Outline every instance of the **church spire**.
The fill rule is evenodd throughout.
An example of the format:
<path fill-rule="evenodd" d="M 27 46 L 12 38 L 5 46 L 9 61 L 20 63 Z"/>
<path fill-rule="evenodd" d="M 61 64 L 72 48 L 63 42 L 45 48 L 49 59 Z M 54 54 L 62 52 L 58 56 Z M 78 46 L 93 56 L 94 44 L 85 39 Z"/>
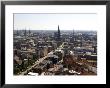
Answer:
<path fill-rule="evenodd" d="M 26 27 L 24 33 L 25 39 L 27 35 L 26 31 Z"/>
<path fill-rule="evenodd" d="M 74 32 L 74 28 L 73 30 L 73 35 L 72 33 L 73 43 L 75 39 Z"/>
<path fill-rule="evenodd" d="M 29 37 L 31 33 L 30 28 L 29 27 Z"/>
<path fill-rule="evenodd" d="M 59 24 L 58 27 L 58 40 L 60 40 L 60 33 Z"/>

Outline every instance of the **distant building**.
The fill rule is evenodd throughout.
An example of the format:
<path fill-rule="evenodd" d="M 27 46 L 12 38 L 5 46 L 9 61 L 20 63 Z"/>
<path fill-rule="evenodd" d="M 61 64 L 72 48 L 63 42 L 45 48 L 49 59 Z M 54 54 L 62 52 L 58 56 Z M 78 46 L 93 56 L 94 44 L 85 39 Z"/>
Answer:
<path fill-rule="evenodd" d="M 56 41 L 61 41 L 61 36 L 59 26 L 58 24 L 58 31 L 54 33 L 54 37 Z"/>
<path fill-rule="evenodd" d="M 93 46 L 94 50 L 94 53 L 98 54 L 97 53 L 97 46 L 95 45 Z"/>
<path fill-rule="evenodd" d="M 25 28 L 24 33 L 25 39 L 27 35 L 27 34 L 26 30 Z"/>
<path fill-rule="evenodd" d="M 31 35 L 31 31 L 29 29 L 29 36 L 28 34 L 29 38 Z"/>
<path fill-rule="evenodd" d="M 21 44 L 21 50 L 26 50 L 30 48 L 31 47 L 27 44 Z"/>
<path fill-rule="evenodd" d="M 72 35 L 72 36 L 70 40 L 72 44 L 73 42 L 74 44 L 75 38 L 74 33 L 74 29 Z"/>
<path fill-rule="evenodd" d="M 16 35 L 19 36 L 19 34 L 18 29 Z"/>
<path fill-rule="evenodd" d="M 58 41 L 62 40 L 61 39 L 60 33 L 59 24 L 58 26 Z"/>

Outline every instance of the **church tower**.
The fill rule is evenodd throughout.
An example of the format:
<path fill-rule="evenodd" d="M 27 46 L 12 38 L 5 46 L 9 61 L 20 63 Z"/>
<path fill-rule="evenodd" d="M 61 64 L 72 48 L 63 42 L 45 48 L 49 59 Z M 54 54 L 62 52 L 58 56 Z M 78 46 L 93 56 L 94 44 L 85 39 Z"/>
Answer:
<path fill-rule="evenodd" d="M 74 28 L 73 31 L 72 38 L 74 44 L 75 37 L 74 34 Z"/>
<path fill-rule="evenodd" d="M 27 35 L 27 34 L 26 30 L 25 28 L 24 33 L 25 39 Z"/>
<path fill-rule="evenodd" d="M 72 42 L 70 43 L 74 43 L 75 39 L 75 35 L 73 34 L 75 34 L 74 29 L 73 30 L 70 41 Z"/>
<path fill-rule="evenodd" d="M 57 38 L 59 42 L 61 38 L 60 33 L 59 24 L 58 26 L 58 31 Z"/>
<path fill-rule="evenodd" d="M 29 38 L 31 36 L 31 32 L 29 28 Z"/>

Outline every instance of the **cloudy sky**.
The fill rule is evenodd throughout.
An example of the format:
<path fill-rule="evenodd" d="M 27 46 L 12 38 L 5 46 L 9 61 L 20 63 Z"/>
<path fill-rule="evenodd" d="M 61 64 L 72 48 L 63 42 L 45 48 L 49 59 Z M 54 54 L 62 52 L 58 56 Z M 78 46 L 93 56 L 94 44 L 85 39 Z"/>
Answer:
<path fill-rule="evenodd" d="M 70 13 L 66 14 L 67 13 L 63 14 L 65 13 L 61 14 L 42 14 L 38 13 L 40 14 L 36 13 L 38 14 L 14 14 L 14 30 L 20 30 L 25 29 L 30 30 L 28 29 L 33 30 L 57 30 L 59 24 L 60 28 L 60 30 L 74 30 L 72 29 L 77 30 L 97 30 L 96 25 L 97 27 L 97 14 L 93 13 L 93 14 L 84 13 L 80 14 L 76 13 L 74 14 Z"/>

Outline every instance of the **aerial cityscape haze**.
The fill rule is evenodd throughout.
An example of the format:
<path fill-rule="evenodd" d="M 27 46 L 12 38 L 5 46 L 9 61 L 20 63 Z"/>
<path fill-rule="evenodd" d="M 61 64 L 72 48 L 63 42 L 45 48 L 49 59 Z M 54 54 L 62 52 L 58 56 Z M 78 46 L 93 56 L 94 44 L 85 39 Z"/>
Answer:
<path fill-rule="evenodd" d="M 95 16 L 96 14 L 91 14 L 93 15 L 88 21 L 87 13 L 85 16 L 79 16 L 79 19 L 76 15 L 68 14 L 64 15 L 60 14 L 41 14 L 37 15 L 27 14 L 15 14 L 14 19 L 13 44 L 13 74 L 16 75 L 40 76 L 55 75 L 82 75 L 97 75 L 97 32 L 96 27 L 93 22 L 93 17 L 96 21 Z M 88 24 L 81 24 L 79 23 L 86 22 L 87 20 Z M 75 23 L 74 21 L 81 19 L 81 22 L 78 21 Z M 33 21 L 32 19 L 36 17 L 37 18 Z M 24 15 L 28 15 L 26 17 L 22 16 Z M 48 24 L 47 27 L 44 25 Z M 75 25 L 77 24 L 78 23 L 76 27 Z M 36 16 L 35 17 L 31 17 L 34 16 Z M 32 22 L 33 23 L 33 27 L 32 24 Z M 78 27 L 79 24 L 79 29 Z M 35 27 L 33 28 L 34 25 Z"/>

